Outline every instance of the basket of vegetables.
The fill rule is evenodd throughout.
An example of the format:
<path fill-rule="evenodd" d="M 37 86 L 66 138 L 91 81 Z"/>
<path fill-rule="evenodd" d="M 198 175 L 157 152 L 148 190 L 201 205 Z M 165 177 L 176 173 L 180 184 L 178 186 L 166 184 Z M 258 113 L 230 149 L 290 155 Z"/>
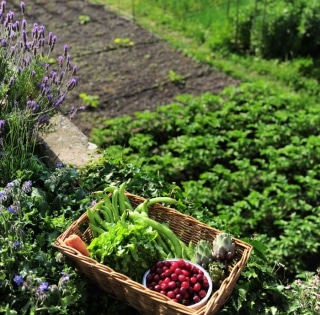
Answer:
<path fill-rule="evenodd" d="M 230 296 L 234 286 L 249 258 L 252 249 L 251 245 L 207 225 L 166 205 L 175 204 L 176 200 L 168 197 L 160 197 L 148 199 L 129 193 L 125 189 L 126 184 L 122 183 L 119 187 L 110 186 L 101 191 L 95 193 L 99 199 L 95 205 L 89 209 L 54 241 L 54 246 L 65 255 L 75 262 L 77 269 L 90 279 L 108 294 L 122 301 L 139 310 L 141 314 L 163 314 L 167 315 L 188 314 L 206 315 L 216 314 Z M 198 287 L 202 288 L 200 282 L 184 274 L 185 278 L 179 282 L 179 274 L 188 271 L 170 270 L 174 267 L 166 268 L 164 263 L 161 270 L 153 269 L 153 278 L 149 284 L 143 283 L 145 272 L 169 259 L 178 259 L 192 262 L 208 272 L 212 289 L 210 296 L 200 308 L 192 308 L 192 299 L 199 300 Z M 171 287 L 175 283 L 174 287 L 169 291 L 157 289 Z M 188 293 L 183 287 L 188 285 Z"/>

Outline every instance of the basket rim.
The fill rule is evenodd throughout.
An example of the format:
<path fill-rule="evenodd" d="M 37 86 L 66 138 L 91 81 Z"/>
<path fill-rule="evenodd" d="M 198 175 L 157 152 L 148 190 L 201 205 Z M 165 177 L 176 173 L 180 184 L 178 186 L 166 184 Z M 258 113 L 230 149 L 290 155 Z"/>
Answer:
<path fill-rule="evenodd" d="M 141 283 L 134 281 L 126 275 L 116 271 L 110 267 L 100 263 L 94 259 L 83 255 L 75 249 L 72 248 L 64 244 L 64 240 L 70 235 L 74 233 L 74 229 L 77 228 L 87 221 L 88 221 L 88 217 L 85 211 L 79 218 L 72 222 L 68 228 L 56 238 L 52 245 L 69 258 L 87 266 L 91 268 L 98 268 L 100 271 L 105 272 L 123 281 L 133 289 L 141 291 L 142 294 L 146 294 L 150 298 L 156 300 L 160 303 L 166 303 L 178 311 L 176 312 L 183 311 L 183 314 L 192 314 L 207 315 L 212 314 L 212 308 L 219 310 L 229 297 L 234 286 L 239 277 L 241 272 L 248 262 L 253 246 L 235 237 L 232 238 L 238 248 L 240 247 L 242 251 L 240 258 L 232 268 L 227 278 L 225 278 L 219 288 L 213 293 L 204 306 L 197 310 L 191 309 L 181 304 L 177 303 L 160 293 L 151 290 L 147 288 Z M 192 216 L 183 214 L 175 209 L 164 206 L 160 204 L 156 204 L 153 206 L 158 206 L 180 216 L 186 217 L 198 224 L 203 225 L 217 234 L 222 233 L 220 230 L 213 228 L 194 218 Z M 144 202 L 145 198 L 126 192 L 125 193 L 128 197 L 137 199 Z"/>

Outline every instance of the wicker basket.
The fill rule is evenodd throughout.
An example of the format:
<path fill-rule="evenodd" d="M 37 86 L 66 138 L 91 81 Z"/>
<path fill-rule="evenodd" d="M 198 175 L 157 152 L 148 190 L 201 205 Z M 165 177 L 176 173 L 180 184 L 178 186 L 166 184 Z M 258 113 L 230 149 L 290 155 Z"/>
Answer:
<path fill-rule="evenodd" d="M 252 246 L 238 239 L 234 239 L 236 246 L 236 252 L 235 257 L 229 267 L 229 275 L 223 282 L 218 290 L 214 292 L 206 305 L 196 310 L 191 309 L 181 304 L 172 301 L 164 295 L 148 289 L 141 284 L 132 280 L 125 275 L 117 272 L 105 265 L 99 263 L 93 259 L 80 254 L 79 252 L 69 247 L 64 245 L 63 241 L 71 234 L 76 234 L 80 236 L 85 243 L 90 244 L 93 237 L 91 230 L 88 226 L 88 218 L 85 212 L 79 219 L 72 223 L 70 227 L 62 234 L 56 240 L 53 245 L 57 248 L 65 255 L 75 262 L 78 269 L 101 288 L 110 295 L 126 303 L 136 309 L 142 314 L 163 315 L 169 315 L 190 314 L 203 315 L 216 314 L 229 297 L 238 278 L 242 270 L 245 266 L 249 258 Z M 187 244 L 191 241 L 196 243 L 201 239 L 212 241 L 222 232 L 210 227 L 191 217 L 183 214 L 176 210 L 158 204 L 156 204 L 149 208 L 149 216 L 159 222 L 166 222 L 174 232 Z M 132 204 L 137 205 L 143 202 L 146 199 L 126 192 Z"/>

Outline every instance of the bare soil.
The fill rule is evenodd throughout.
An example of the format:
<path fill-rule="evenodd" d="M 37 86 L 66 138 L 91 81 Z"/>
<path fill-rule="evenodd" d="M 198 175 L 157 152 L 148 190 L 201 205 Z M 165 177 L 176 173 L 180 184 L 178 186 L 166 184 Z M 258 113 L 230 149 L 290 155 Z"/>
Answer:
<path fill-rule="evenodd" d="M 69 95 L 67 100 L 68 104 L 82 105 L 80 93 L 99 97 L 99 104 L 97 108 L 88 107 L 83 111 L 79 112 L 74 122 L 88 137 L 92 129 L 105 119 L 133 113 L 147 109 L 153 110 L 159 105 L 170 104 L 177 95 L 187 93 L 196 96 L 206 92 L 217 93 L 230 84 L 238 84 L 235 80 L 206 65 L 197 62 L 185 56 L 180 52 L 171 48 L 169 44 L 158 36 L 142 28 L 133 22 L 110 11 L 103 6 L 78 0 L 26 0 L 26 15 L 29 26 L 36 22 L 45 26 L 47 32 L 51 31 L 58 36 L 58 42 L 54 52 L 57 56 L 63 53 L 63 45 L 68 44 L 73 63 L 78 65 L 80 81 L 75 90 Z M 169 75 L 171 71 L 184 79 L 175 81 Z M 20 1 L 13 1 L 15 13 L 20 10 Z M 81 16 L 90 18 L 87 23 L 81 24 Z M 120 43 L 116 44 L 117 38 Z"/>

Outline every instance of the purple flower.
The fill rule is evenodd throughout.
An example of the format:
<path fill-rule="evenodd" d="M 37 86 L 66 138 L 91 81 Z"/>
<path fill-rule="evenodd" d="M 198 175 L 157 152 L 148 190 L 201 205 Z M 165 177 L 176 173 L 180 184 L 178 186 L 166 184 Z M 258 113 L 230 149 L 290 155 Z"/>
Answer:
<path fill-rule="evenodd" d="M 15 31 L 19 31 L 20 27 L 20 22 L 18 21 L 14 22 L 12 25 L 12 29 Z"/>
<path fill-rule="evenodd" d="M 49 32 L 48 38 L 48 42 L 49 46 L 51 46 L 53 42 L 53 33 L 51 32 Z"/>
<path fill-rule="evenodd" d="M 17 208 L 14 206 L 12 205 L 7 208 L 7 209 L 9 213 L 17 213 Z"/>
<path fill-rule="evenodd" d="M 64 56 L 67 56 L 68 50 L 68 46 L 66 45 L 64 45 Z"/>
<path fill-rule="evenodd" d="M 63 56 L 59 56 L 58 59 L 59 66 L 62 67 L 64 59 L 64 57 Z"/>
<path fill-rule="evenodd" d="M 25 181 L 22 186 L 22 190 L 26 193 L 30 193 L 31 191 L 32 185 L 32 181 L 30 180 L 26 181 Z"/>
<path fill-rule="evenodd" d="M 9 84 L 10 88 L 12 86 L 15 80 L 14 77 L 10 77 Z"/>
<path fill-rule="evenodd" d="M 38 30 L 39 34 L 39 38 L 44 38 L 45 37 L 44 33 L 45 35 L 45 27 L 42 25 L 40 25 Z"/>
<path fill-rule="evenodd" d="M 55 109 L 56 108 L 60 108 L 62 104 L 65 99 L 66 95 L 65 97 L 65 94 L 63 94 L 59 96 L 54 102 Z"/>
<path fill-rule="evenodd" d="M 1 190 L 0 193 L 0 201 L 4 201 L 7 200 L 7 195 L 5 190 Z"/>
<path fill-rule="evenodd" d="M 59 162 L 56 164 L 56 166 L 59 170 L 60 169 L 63 167 L 63 163 Z"/>
<path fill-rule="evenodd" d="M 62 285 L 64 283 L 66 282 L 70 279 L 70 275 L 65 272 L 61 272 L 62 276 L 63 275 L 60 280 Z"/>
<path fill-rule="evenodd" d="M 42 282 L 41 284 L 40 282 L 39 291 L 42 292 L 48 290 L 49 286 L 48 282 Z"/>
<path fill-rule="evenodd" d="M 73 66 L 72 75 L 76 75 L 77 73 L 77 69 L 79 68 L 75 65 Z"/>
<path fill-rule="evenodd" d="M 27 42 L 27 33 L 25 29 L 22 30 L 22 35 L 24 44 L 28 43 Z"/>
<path fill-rule="evenodd" d="M 0 120 L 0 132 L 3 130 L 5 125 L 5 121 L 4 120 Z"/>
<path fill-rule="evenodd" d="M 19 249 L 21 247 L 22 243 L 19 241 L 14 241 L 12 244 L 13 248 L 15 249 Z"/>
<path fill-rule="evenodd" d="M 31 111 L 35 112 L 39 107 L 39 106 L 33 99 L 32 101 L 30 100 L 28 101 L 27 102 L 27 106 Z"/>
<path fill-rule="evenodd" d="M 21 1 L 20 6 L 22 14 L 24 15 L 25 11 L 25 2 Z"/>
<path fill-rule="evenodd" d="M 13 280 L 16 284 L 17 285 L 19 286 L 23 284 L 24 280 L 23 282 L 23 278 L 22 275 L 15 275 Z"/>
<path fill-rule="evenodd" d="M 14 182 L 10 182 L 8 183 L 7 183 L 6 187 L 9 188 L 13 188 L 14 186 Z"/>
<path fill-rule="evenodd" d="M 42 124 L 48 125 L 49 123 L 49 117 L 47 115 L 43 115 L 39 117 L 38 120 L 38 125 L 44 125 Z"/>
<path fill-rule="evenodd" d="M 22 29 L 25 30 L 26 30 L 27 22 L 24 18 L 22 21 Z"/>
<path fill-rule="evenodd" d="M 10 51 L 10 58 L 12 58 L 15 52 L 15 46 L 11 46 Z"/>
<path fill-rule="evenodd" d="M 69 79 L 69 80 L 67 84 L 67 89 L 70 91 L 76 86 L 78 82 L 78 78 L 73 78 Z"/>

